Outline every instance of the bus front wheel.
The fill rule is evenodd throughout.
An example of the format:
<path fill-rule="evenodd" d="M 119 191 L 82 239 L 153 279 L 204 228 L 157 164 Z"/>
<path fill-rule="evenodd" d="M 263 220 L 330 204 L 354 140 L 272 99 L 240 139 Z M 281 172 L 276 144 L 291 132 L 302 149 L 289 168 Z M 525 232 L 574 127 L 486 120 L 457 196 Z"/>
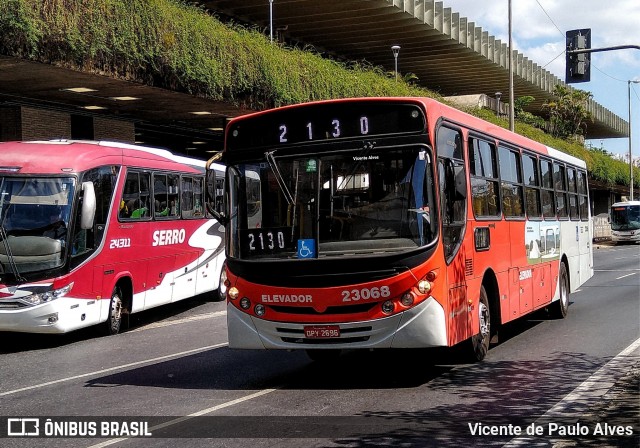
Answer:
<path fill-rule="evenodd" d="M 123 307 L 122 294 L 120 288 L 116 286 L 113 291 L 111 296 L 107 320 L 104 325 L 104 328 L 106 335 L 114 335 L 119 333 L 121 327 Z"/>
<path fill-rule="evenodd" d="M 479 332 L 475 335 L 471 337 L 470 341 L 469 356 L 471 361 L 476 362 L 482 361 L 485 357 L 489 349 L 491 334 L 491 316 L 487 294 L 484 285 L 481 286 L 480 295 L 478 306 L 479 328 Z"/>

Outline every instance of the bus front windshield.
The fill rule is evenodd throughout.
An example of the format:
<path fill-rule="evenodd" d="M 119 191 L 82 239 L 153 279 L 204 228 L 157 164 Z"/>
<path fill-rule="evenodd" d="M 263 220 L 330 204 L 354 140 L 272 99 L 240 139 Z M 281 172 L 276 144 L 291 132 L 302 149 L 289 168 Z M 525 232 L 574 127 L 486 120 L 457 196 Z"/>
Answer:
<path fill-rule="evenodd" d="M 640 205 L 626 205 L 624 206 L 613 206 L 611 212 L 611 230 L 617 231 L 640 230 Z"/>
<path fill-rule="evenodd" d="M 428 148 L 420 146 L 398 148 L 369 148 L 323 154 L 285 157 L 278 157 L 277 152 L 267 154 L 262 161 L 229 166 L 229 204 L 231 232 L 230 257 L 245 259 L 269 258 L 273 259 L 334 257 L 339 256 L 367 256 L 411 250 L 430 244 L 436 236 L 437 217 L 435 204 L 432 159 Z"/>
<path fill-rule="evenodd" d="M 64 263 L 67 234 L 75 183 L 73 178 L 29 177 L 3 177 L 0 182 L 0 272 L 14 275 L 18 278 L 23 274 L 58 267 Z"/>

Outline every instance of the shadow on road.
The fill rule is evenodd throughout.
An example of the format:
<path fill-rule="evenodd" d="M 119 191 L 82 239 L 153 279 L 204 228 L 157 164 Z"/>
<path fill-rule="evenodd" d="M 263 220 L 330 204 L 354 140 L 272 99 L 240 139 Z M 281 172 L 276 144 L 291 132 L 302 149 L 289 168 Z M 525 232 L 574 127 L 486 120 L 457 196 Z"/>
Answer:
<path fill-rule="evenodd" d="M 35 350 L 47 349 L 69 345 L 94 338 L 105 337 L 101 332 L 100 326 L 94 326 L 63 334 L 36 334 L 12 332 L 0 332 L 0 340 L 12 342 L 0 344 L 0 354 L 14 353 Z M 170 319 L 174 317 L 198 308 L 209 301 L 210 293 L 177 302 L 130 315 L 123 316 L 123 332 L 166 319 Z"/>

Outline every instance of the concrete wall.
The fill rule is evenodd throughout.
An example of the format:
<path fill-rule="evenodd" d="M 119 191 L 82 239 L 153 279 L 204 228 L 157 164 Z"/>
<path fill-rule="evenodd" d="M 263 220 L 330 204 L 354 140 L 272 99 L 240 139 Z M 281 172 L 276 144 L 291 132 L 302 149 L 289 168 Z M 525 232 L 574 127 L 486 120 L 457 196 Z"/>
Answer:
<path fill-rule="evenodd" d="M 24 140 L 77 139 L 109 140 L 127 143 L 135 143 L 135 124 L 129 121 L 108 119 L 99 117 L 73 115 L 67 112 L 21 106 L 0 107 L 0 141 Z M 86 128 L 81 129 L 82 132 L 74 134 L 74 123 L 87 121 Z"/>

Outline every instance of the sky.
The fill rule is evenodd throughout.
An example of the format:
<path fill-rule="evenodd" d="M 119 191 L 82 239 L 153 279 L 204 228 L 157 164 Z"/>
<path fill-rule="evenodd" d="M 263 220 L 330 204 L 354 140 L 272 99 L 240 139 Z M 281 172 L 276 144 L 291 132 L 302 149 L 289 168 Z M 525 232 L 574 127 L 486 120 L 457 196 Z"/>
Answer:
<path fill-rule="evenodd" d="M 640 45 L 640 0 L 512 0 L 512 34 L 513 48 L 561 79 L 565 78 L 565 33 L 570 30 L 591 28 L 591 48 L 600 48 L 624 45 Z M 591 82 L 570 84 L 575 88 L 591 92 L 595 101 L 623 119 L 629 121 L 628 80 L 640 80 L 640 49 L 625 49 L 591 54 Z M 503 42 L 508 42 L 508 0 L 443 0 L 444 5 L 466 17 Z M 640 157 L 640 84 L 631 83 L 631 117 L 632 151 L 634 159 Z M 628 156 L 629 138 L 599 140 L 588 140 L 586 143 L 598 148 L 602 147 L 610 153 Z"/>

